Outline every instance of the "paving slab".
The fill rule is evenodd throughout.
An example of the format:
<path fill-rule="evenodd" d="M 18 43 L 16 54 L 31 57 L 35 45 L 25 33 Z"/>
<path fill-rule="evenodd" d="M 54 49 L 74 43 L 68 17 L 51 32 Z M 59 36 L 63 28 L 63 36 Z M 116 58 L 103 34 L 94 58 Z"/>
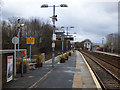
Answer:
<path fill-rule="evenodd" d="M 23 74 L 23 77 L 21 77 L 21 74 L 17 74 L 15 77 L 15 80 L 9 82 L 4 85 L 3 84 L 3 88 L 27 88 L 33 84 L 39 79 L 52 69 L 52 67 L 48 66 L 43 66 L 45 67 L 34 69 L 36 70 L 31 70 L 26 73 Z"/>
<path fill-rule="evenodd" d="M 87 66 L 82 57 L 83 56 L 81 56 L 79 51 L 76 51 L 76 56 L 77 54 L 76 61 L 76 71 L 74 77 L 73 88 L 97 88 L 95 83 L 94 82 L 93 77 L 92 77 L 90 72 Z M 78 84 L 79 82 L 79 86 Z"/>
<path fill-rule="evenodd" d="M 41 80 L 40 84 L 38 84 L 36 88 L 72 88 L 73 80 L 75 71 L 76 59 L 76 55 L 74 52 L 74 55 L 73 53 L 71 57 L 70 55 L 68 61 L 64 62 L 66 63 L 56 64 L 56 69 L 51 73 L 42 81 Z"/>

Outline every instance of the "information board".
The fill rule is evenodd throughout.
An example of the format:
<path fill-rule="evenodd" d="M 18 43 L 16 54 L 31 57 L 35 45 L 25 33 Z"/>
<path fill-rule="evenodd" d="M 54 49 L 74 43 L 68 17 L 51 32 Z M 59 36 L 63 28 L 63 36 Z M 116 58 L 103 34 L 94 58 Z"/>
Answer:
<path fill-rule="evenodd" d="M 7 82 L 11 81 L 13 78 L 13 56 L 8 56 L 7 59 Z"/>
<path fill-rule="evenodd" d="M 27 45 L 34 45 L 35 43 L 35 38 L 33 37 L 27 37 L 27 41 L 26 39 L 27 43 Z"/>

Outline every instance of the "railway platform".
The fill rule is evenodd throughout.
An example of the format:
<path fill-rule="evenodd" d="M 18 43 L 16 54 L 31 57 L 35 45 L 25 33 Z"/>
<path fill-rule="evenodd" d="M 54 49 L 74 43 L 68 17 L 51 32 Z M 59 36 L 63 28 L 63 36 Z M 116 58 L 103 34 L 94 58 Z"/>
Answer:
<path fill-rule="evenodd" d="M 21 78 L 19 74 L 14 81 L 10 82 L 3 86 L 3 88 L 85 88 L 100 89 L 101 87 L 95 76 L 90 67 L 87 63 L 84 57 L 79 51 L 75 51 L 72 55 L 73 56 L 69 56 L 69 60 L 64 63 L 60 63 L 58 58 L 57 62 L 54 68 L 51 67 L 51 63 L 45 63 L 42 68 L 39 68 L 35 70 L 29 72 L 23 75 L 25 76 Z"/>
<path fill-rule="evenodd" d="M 120 57 L 120 54 L 111 53 L 107 52 L 97 51 L 94 52 L 101 53 L 113 56 Z"/>

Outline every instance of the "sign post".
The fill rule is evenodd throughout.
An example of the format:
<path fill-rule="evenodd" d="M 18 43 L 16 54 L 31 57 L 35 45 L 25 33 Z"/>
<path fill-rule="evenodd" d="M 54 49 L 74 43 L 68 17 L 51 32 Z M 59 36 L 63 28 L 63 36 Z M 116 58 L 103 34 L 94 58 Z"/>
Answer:
<path fill-rule="evenodd" d="M 53 34 L 53 41 L 56 41 L 56 34 Z"/>
<path fill-rule="evenodd" d="M 16 44 L 18 44 L 18 38 L 17 37 L 13 37 L 12 40 L 13 45 L 14 43 L 14 76 L 16 76 Z"/>
<path fill-rule="evenodd" d="M 22 53 L 22 63 L 21 67 L 22 65 L 21 70 L 21 77 L 23 77 L 23 59 L 24 53 L 20 52 Z"/>
<path fill-rule="evenodd" d="M 30 61 L 31 59 L 31 45 L 34 45 L 35 43 L 35 38 L 33 37 L 27 37 L 27 45 L 30 45 Z"/>
<path fill-rule="evenodd" d="M 55 43 L 53 41 L 52 46 L 52 48 L 55 48 Z"/>
<path fill-rule="evenodd" d="M 35 43 L 35 38 L 33 37 L 27 37 L 27 45 L 34 45 Z"/>
<path fill-rule="evenodd" d="M 31 44 L 30 47 L 30 56 L 29 54 L 30 57 L 30 61 L 31 59 Z"/>
<path fill-rule="evenodd" d="M 62 56 L 64 52 L 63 53 L 64 45 L 64 36 L 62 34 Z"/>

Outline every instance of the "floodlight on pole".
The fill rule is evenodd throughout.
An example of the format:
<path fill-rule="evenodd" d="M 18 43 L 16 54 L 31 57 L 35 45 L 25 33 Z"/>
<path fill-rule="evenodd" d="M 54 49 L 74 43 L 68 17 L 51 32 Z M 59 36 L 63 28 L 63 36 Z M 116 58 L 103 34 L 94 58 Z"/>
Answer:
<path fill-rule="evenodd" d="M 25 24 L 20 24 L 21 27 L 25 26 L 23 25 Z"/>
<path fill-rule="evenodd" d="M 74 28 L 74 26 L 67 27 L 61 26 L 61 28 Z"/>
<path fill-rule="evenodd" d="M 49 6 L 46 4 L 44 4 L 40 7 L 43 8 L 47 8 Z"/>
<path fill-rule="evenodd" d="M 24 26 L 24 24 L 20 24 L 20 18 L 17 19 L 18 23 L 17 27 L 18 29 L 18 35 L 17 33 L 18 39 L 18 52 L 19 50 L 19 44 L 20 32 L 20 28 Z"/>
<path fill-rule="evenodd" d="M 65 4 L 62 4 L 58 6 L 55 5 L 51 6 L 46 5 L 48 4 L 44 4 L 40 7 L 42 8 L 53 7 L 53 16 L 51 17 L 53 22 L 53 37 L 55 33 L 55 21 L 57 21 L 57 15 L 55 15 L 55 7 L 69 7 Z M 56 47 L 53 47 L 52 52 L 53 52 L 52 55 L 52 67 L 54 67 L 54 57 L 55 49 L 54 48 Z M 51 44 L 55 44 L 55 40 L 53 38 L 53 43 Z"/>
<path fill-rule="evenodd" d="M 64 28 L 64 26 L 61 26 L 61 28 Z"/>
<path fill-rule="evenodd" d="M 66 4 L 61 4 L 60 7 L 68 7 L 68 5 Z"/>
<path fill-rule="evenodd" d="M 66 28 L 67 30 L 67 36 L 68 34 L 68 28 L 74 28 L 74 26 L 67 27 L 61 26 L 61 28 Z"/>
<path fill-rule="evenodd" d="M 68 33 L 68 28 L 74 28 L 74 26 L 67 27 L 61 26 L 61 28 L 66 28 L 67 30 L 67 36 L 69 36 Z M 66 40 L 66 54 L 68 50 L 68 40 Z"/>
<path fill-rule="evenodd" d="M 74 26 L 69 27 L 72 28 L 74 28 Z"/>

